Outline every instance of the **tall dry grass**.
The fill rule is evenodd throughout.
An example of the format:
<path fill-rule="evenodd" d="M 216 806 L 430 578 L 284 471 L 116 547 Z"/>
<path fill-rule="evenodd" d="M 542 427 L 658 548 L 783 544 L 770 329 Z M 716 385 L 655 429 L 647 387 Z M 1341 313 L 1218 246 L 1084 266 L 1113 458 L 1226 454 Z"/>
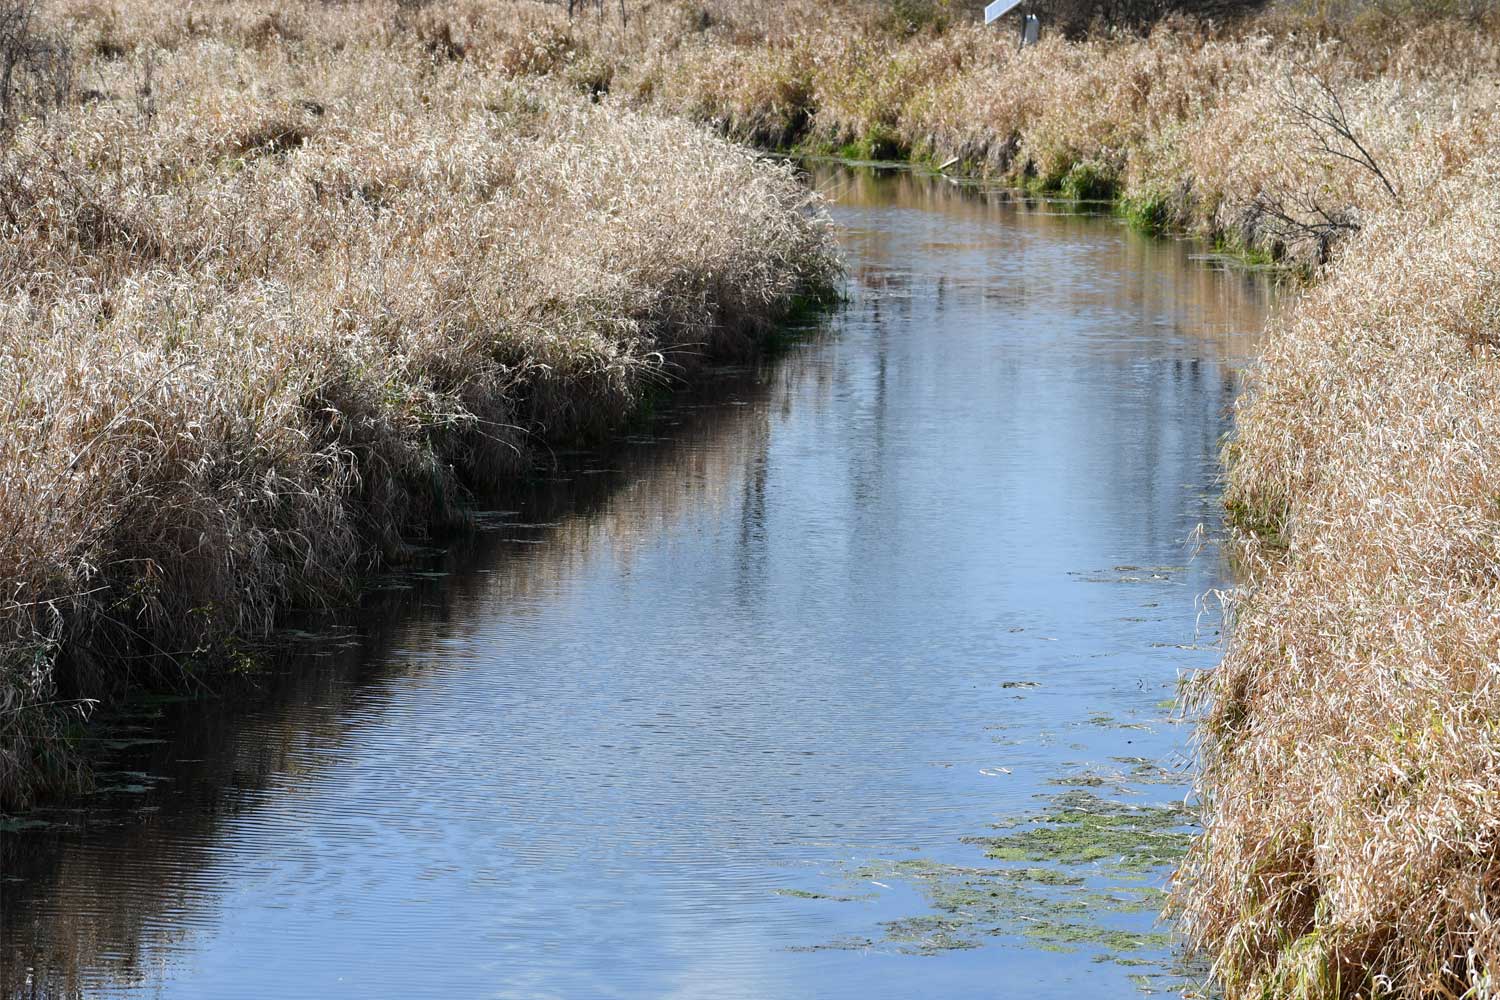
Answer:
<path fill-rule="evenodd" d="M 1500 484 L 1500 200 L 1494 188 L 1500 150 L 1492 149 L 1423 194 L 1420 205 L 1372 219 L 1331 273 L 1276 330 L 1238 415 L 1231 455 L 1228 500 L 1240 517 L 1242 547 L 1259 574 L 1235 606 L 1233 637 L 1221 668 L 1198 684 L 1208 709 L 1203 727 L 1206 830 L 1183 871 L 1180 901 L 1190 936 L 1218 956 L 1217 971 L 1234 995 L 1490 996 L 1500 958 Z"/>
<path fill-rule="evenodd" d="M 342 597 L 376 552 L 399 553 L 404 538 L 459 519 L 466 492 L 522 471 L 535 443 L 596 435 L 626 418 L 647 395 L 707 357 L 744 353 L 802 296 L 830 288 L 837 267 L 825 219 L 791 173 L 689 125 L 586 102 L 566 89 L 436 49 L 408 7 L 102 4 L 90 1 L 50 7 L 45 29 L 68 42 L 75 61 L 68 105 L 19 120 L 0 148 L 0 525 L 0 798 L 14 803 L 69 764 L 61 705 L 103 695 L 147 674 L 198 670 L 287 608 Z"/>
<path fill-rule="evenodd" d="M 1243 253 L 1311 270 L 1366 218 L 1464 165 L 1495 101 L 1500 67 L 1500 14 L 1481 5 L 1371 3 L 1355 13 L 1325 2 L 1302 10 L 1283 7 L 1225 26 L 1168 19 L 1148 35 L 1117 34 L 1071 42 L 1051 32 L 1039 46 L 1017 51 L 1012 32 L 951 16 L 921 28 L 903 27 L 889 5 L 859 0 L 767 4 L 660 2 L 639 6 L 626 24 L 613 16 L 568 19 L 559 8 L 439 0 L 422 9 L 421 25 L 430 45 L 513 75 L 544 75 L 591 94 L 707 123 L 733 138 L 750 143 L 859 157 L 918 159 L 1028 187 L 1091 198 L 1116 199 L 1137 221 L 1154 228 L 1194 232 Z M 1307 114 L 1321 110 L 1329 92 L 1337 97 L 1354 140 L 1365 148 L 1392 185 L 1343 155 L 1355 146 Z M 1407 16 L 1416 6 L 1445 16 Z"/>

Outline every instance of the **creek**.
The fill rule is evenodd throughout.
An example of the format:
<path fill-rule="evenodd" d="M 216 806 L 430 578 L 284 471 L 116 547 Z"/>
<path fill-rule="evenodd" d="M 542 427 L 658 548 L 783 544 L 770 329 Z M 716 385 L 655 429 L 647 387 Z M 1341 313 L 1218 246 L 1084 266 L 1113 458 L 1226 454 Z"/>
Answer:
<path fill-rule="evenodd" d="M 1191 979 L 1157 914 L 1167 878 L 1189 837 L 1190 731 L 1172 707 L 1179 675 L 1215 664 L 1223 559 L 1194 541 L 1199 524 L 1217 530 L 1218 441 L 1274 293 L 1265 279 L 1195 259 L 1193 245 L 1138 236 L 1116 221 L 907 171 L 813 165 L 810 181 L 829 195 L 849 265 L 848 302 L 776 357 L 669 399 L 629 438 L 605 451 L 555 455 L 543 479 L 480 518 L 481 530 L 385 579 L 357 617 L 307 625 L 296 652 L 244 701 L 140 698 L 106 728 L 100 789 L 87 798 L 14 823 L 4 835 L 0 989 L 13 996 L 683 998 L 1133 997 Z"/>

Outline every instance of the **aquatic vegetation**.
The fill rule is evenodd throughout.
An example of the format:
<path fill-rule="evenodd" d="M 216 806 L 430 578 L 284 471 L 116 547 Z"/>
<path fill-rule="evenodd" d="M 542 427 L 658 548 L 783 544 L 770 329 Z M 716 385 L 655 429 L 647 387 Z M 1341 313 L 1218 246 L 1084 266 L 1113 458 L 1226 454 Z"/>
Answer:
<path fill-rule="evenodd" d="M 1144 758 L 1132 757 L 1113 757 L 1116 763 L 1124 766 L 1089 765 L 1076 772 L 1048 780 L 1048 784 L 1065 787 L 1084 788 L 1110 787 L 1125 792 L 1144 785 L 1179 784 L 1184 778 L 1162 765 Z M 1169 710 L 1175 707 L 1175 702 L 1167 702 L 1165 707 Z"/>
<path fill-rule="evenodd" d="M 787 951 L 792 952 L 814 953 L 821 951 L 864 951 L 874 947 L 875 942 L 869 938 L 855 937 L 841 937 L 814 945 L 799 945 L 787 947 Z"/>
<path fill-rule="evenodd" d="M 881 938 L 860 938 L 860 947 L 926 955 L 977 947 L 992 939 L 1063 953 L 1090 950 L 1097 958 L 1172 972 L 1171 933 L 1154 925 L 1166 896 L 1164 890 L 1146 879 L 1163 875 L 1181 858 L 1190 840 L 1189 817 L 1181 807 L 1130 805 L 1075 790 L 1056 795 L 1045 810 L 1005 821 L 1000 835 L 966 838 L 1001 865 L 974 867 L 920 858 L 866 863 L 843 873 L 844 884 L 887 887 L 900 881 L 919 888 L 931 911 L 881 922 Z M 800 898 L 838 898 L 832 893 L 786 892 Z"/>
<path fill-rule="evenodd" d="M 942 951 L 965 950 L 981 947 L 981 943 L 961 933 L 968 927 L 966 921 L 938 915 L 927 914 L 882 923 L 887 940 L 899 944 L 898 950 L 909 953 L 930 954 Z"/>
<path fill-rule="evenodd" d="M 1066 197 L 1077 200 L 1108 201 L 1113 199 L 1118 185 L 1118 180 L 1112 168 L 1094 161 L 1082 161 L 1074 164 L 1062 178 L 1058 185 L 1058 190 Z"/>
<path fill-rule="evenodd" d="M 825 900 L 835 902 L 847 902 L 872 898 L 870 894 L 852 895 L 830 894 L 797 888 L 780 888 L 775 891 L 777 895 L 785 896 L 790 898 L 814 900 Z"/>
<path fill-rule="evenodd" d="M 1046 862 L 1074 866 L 1107 862 L 1107 867 L 1117 871 L 1138 872 L 1173 864 L 1185 852 L 1191 840 L 1190 817 L 1183 806 L 1127 806 L 1101 799 L 1089 792 L 1076 790 L 1059 794 L 1048 811 L 1011 822 L 1025 828 L 996 837 L 971 839 L 985 848 L 987 856 L 999 860 L 1023 862 Z"/>

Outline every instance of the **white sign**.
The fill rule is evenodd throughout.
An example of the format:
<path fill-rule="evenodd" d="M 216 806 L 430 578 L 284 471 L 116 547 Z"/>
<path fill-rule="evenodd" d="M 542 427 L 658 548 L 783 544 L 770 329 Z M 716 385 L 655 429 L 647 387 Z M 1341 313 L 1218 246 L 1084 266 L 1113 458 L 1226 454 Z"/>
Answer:
<path fill-rule="evenodd" d="M 985 7 L 985 24 L 991 23 L 1020 4 L 1021 0 L 994 0 Z"/>

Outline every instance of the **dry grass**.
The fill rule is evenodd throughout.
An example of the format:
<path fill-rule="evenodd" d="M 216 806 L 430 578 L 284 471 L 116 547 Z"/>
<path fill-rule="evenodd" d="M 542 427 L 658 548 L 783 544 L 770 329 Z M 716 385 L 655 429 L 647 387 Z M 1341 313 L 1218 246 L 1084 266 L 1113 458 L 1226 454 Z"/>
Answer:
<path fill-rule="evenodd" d="M 593 94 L 705 122 L 744 142 L 855 156 L 961 162 L 957 168 L 1033 188 L 1119 201 L 1142 224 L 1194 232 L 1239 251 L 1311 270 L 1368 215 L 1385 209 L 1392 195 L 1371 172 L 1340 156 L 1349 144 L 1313 129 L 1296 108 L 1316 107 L 1322 79 L 1342 101 L 1350 127 L 1401 192 L 1417 192 L 1467 161 L 1495 103 L 1500 64 L 1500 18 L 1476 7 L 1472 17 L 1399 18 L 1393 1 L 1335 21 L 1330 3 L 1311 14 L 1280 8 L 1228 30 L 1169 20 L 1147 37 L 1126 35 L 1073 42 L 1050 35 L 1038 46 L 1017 52 L 1010 32 L 963 22 L 916 31 L 894 30 L 888 6 L 857 0 L 758 4 L 658 2 L 641 6 L 624 26 L 614 17 L 567 20 L 559 9 L 441 0 L 422 9 L 422 30 L 445 52 L 452 38 L 465 60 L 519 74 L 543 74 Z"/>
<path fill-rule="evenodd" d="M 1236 420 L 1228 498 L 1241 519 L 1243 548 L 1260 572 L 1236 605 L 1233 639 L 1221 668 L 1198 684 L 1209 710 L 1203 727 L 1207 833 L 1184 868 L 1180 901 L 1191 937 L 1218 955 L 1218 972 L 1234 995 L 1489 996 L 1500 955 L 1500 608 L 1500 204 L 1493 186 L 1500 153 L 1494 149 L 1423 195 L 1422 206 L 1375 219 L 1348 249 L 1346 260 L 1277 329 Z"/>
<path fill-rule="evenodd" d="M 790 173 L 688 125 L 587 103 L 546 81 L 513 82 L 513 67 L 447 58 L 398 6 L 270 8 L 234 3 L 174 8 L 76 3 L 53 7 L 49 28 L 73 42 L 76 90 L 90 97 L 20 123 L 0 150 L 0 400 L 0 797 L 19 802 L 47 772 L 69 766 L 53 702 L 105 695 L 142 674 L 193 668 L 199 654 L 263 629 L 282 608 L 341 597 L 376 552 L 399 553 L 402 538 L 458 520 L 466 491 L 523 470 L 532 442 L 596 435 L 626 418 L 646 395 L 705 357 L 746 352 L 803 294 L 828 289 L 837 268 L 825 220 Z"/>

